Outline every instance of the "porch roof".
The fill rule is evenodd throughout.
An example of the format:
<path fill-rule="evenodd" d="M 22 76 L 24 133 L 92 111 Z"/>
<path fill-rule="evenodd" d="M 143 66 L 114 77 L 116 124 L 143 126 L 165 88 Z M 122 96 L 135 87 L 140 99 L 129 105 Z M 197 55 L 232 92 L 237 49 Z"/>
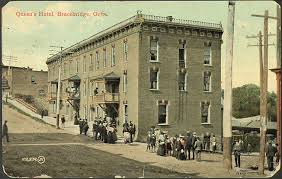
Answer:
<path fill-rule="evenodd" d="M 90 80 L 90 81 L 101 80 L 107 80 L 105 81 L 110 80 L 114 80 L 112 81 L 120 80 L 120 77 L 113 72 L 107 74 L 100 76 L 99 76 L 95 78 Z"/>
<path fill-rule="evenodd" d="M 77 75 L 75 75 L 71 77 L 67 80 L 70 81 L 80 81 L 81 80 L 79 76 Z"/>

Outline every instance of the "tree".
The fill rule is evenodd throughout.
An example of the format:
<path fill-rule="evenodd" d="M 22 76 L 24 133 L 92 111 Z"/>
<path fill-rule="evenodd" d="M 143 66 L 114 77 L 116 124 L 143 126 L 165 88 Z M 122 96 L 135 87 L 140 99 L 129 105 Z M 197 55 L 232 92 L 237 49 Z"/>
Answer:
<path fill-rule="evenodd" d="M 233 89 L 233 99 L 232 97 L 233 103 L 232 109 L 233 111 L 233 116 L 236 118 L 243 118 L 248 117 L 255 116 L 260 114 L 260 87 L 254 84 L 247 84 L 240 87 L 234 88 Z M 276 107 L 277 95 L 273 92 L 268 92 L 267 96 L 268 106 L 268 115 L 270 120 L 272 121 L 276 121 Z"/>

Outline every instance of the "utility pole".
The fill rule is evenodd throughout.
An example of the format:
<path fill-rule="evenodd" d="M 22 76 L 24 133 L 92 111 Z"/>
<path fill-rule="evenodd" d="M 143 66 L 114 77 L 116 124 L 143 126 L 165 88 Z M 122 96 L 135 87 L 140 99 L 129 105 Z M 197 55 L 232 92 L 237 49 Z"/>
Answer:
<path fill-rule="evenodd" d="M 281 151 L 281 81 L 280 81 L 281 79 L 281 9 L 278 4 L 277 7 L 277 29 L 276 31 L 277 35 L 276 52 L 277 64 L 277 68 L 280 69 L 279 73 L 280 73 L 280 80 L 279 78 L 279 74 L 277 74 L 276 73 L 277 87 L 277 125 L 277 134 L 278 152 L 280 155 Z"/>
<path fill-rule="evenodd" d="M 266 136 L 267 126 L 266 121 L 267 123 L 267 98 L 268 78 L 268 19 L 277 19 L 277 17 L 273 17 L 268 15 L 268 10 L 265 10 L 265 11 L 264 15 L 253 15 L 251 16 L 258 17 L 263 17 L 264 19 L 264 50 L 263 69 L 262 87 L 263 89 L 261 92 L 260 99 L 261 97 L 261 105 L 260 118 L 261 122 L 260 133 L 260 145 L 259 174 L 262 175 L 264 174 L 265 153 Z"/>
<path fill-rule="evenodd" d="M 10 82 L 10 94 L 8 92 L 8 95 L 14 94 L 13 93 L 13 86 L 12 77 L 11 66 L 11 62 L 17 62 L 18 58 L 15 56 L 10 56 L 12 55 L 6 56 L 8 55 L 3 55 L 2 57 L 2 61 L 7 61 L 8 63 L 8 69 L 7 73 L 8 71 L 7 78 L 9 84 Z"/>
<path fill-rule="evenodd" d="M 231 144 L 232 140 L 232 87 L 232 70 L 233 54 L 233 50 L 234 28 L 234 24 L 235 6 L 235 2 L 233 1 L 229 1 L 228 6 L 227 32 L 226 47 L 225 73 L 225 80 L 224 97 L 224 101 L 223 122 L 223 163 L 227 170 L 231 170 L 232 168 L 232 152 L 231 154 L 232 148 Z"/>
<path fill-rule="evenodd" d="M 277 58 L 277 68 L 280 68 L 281 66 L 281 7 L 280 9 L 279 5 L 277 5 L 277 33 L 276 31 L 277 35 L 277 44 L 276 42 L 277 48 L 276 56 Z"/>
<path fill-rule="evenodd" d="M 17 62 L 17 60 L 18 60 L 16 56 L 10 56 L 12 55 L 6 56 L 8 55 L 3 55 L 2 58 L 3 61 L 8 61 L 8 75 L 10 75 L 11 62 Z"/>
<path fill-rule="evenodd" d="M 49 47 L 60 48 L 60 57 L 58 65 L 59 65 L 58 80 L 57 98 L 56 103 L 56 125 L 57 129 L 61 128 L 59 126 L 60 108 L 60 99 L 61 83 L 61 74 L 62 58 L 62 53 L 63 47 L 61 46 L 51 46 Z"/>
<path fill-rule="evenodd" d="M 263 63 L 263 57 L 262 48 L 264 45 L 262 43 L 262 38 L 263 36 L 260 30 L 258 34 L 259 35 L 246 36 L 246 38 L 255 38 L 257 39 L 258 37 L 259 44 L 257 45 L 249 45 L 246 47 L 257 46 L 259 47 L 259 55 L 260 71 L 260 88 L 261 86 L 260 91 L 264 90 L 263 89 L 262 87 L 263 81 L 263 68 L 264 70 Z M 260 102 L 260 111 L 262 111 L 261 106 L 262 108 L 262 105 Z M 275 34 L 270 34 L 267 36 L 275 36 Z M 268 46 L 275 45 L 273 44 L 268 44 Z M 261 102 L 261 100 L 259 101 Z"/>

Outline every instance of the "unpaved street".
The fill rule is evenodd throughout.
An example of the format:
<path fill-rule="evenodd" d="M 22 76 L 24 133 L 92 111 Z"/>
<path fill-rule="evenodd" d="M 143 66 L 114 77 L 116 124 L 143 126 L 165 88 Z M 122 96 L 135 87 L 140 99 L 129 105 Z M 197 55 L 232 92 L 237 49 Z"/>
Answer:
<path fill-rule="evenodd" d="M 118 175 L 135 178 L 144 176 L 144 169 L 146 177 L 154 178 L 175 177 L 189 177 L 190 175 L 168 170 L 148 164 L 110 153 L 95 149 L 88 146 L 99 145 L 98 143 L 93 144 L 93 139 L 83 135 L 75 135 L 64 133 L 65 131 L 61 129 L 58 130 L 51 126 L 39 122 L 23 115 L 5 105 L 3 108 L 4 119 L 8 121 L 10 140 L 9 144 L 3 139 L 3 164 L 5 172 L 10 176 L 19 177 L 32 177 L 41 175 L 45 175 L 58 178 L 67 177 L 108 177 L 113 178 Z M 44 162 L 39 164 L 38 160 L 43 158 L 44 158 Z"/>
<path fill-rule="evenodd" d="M 39 122 L 37 122 L 29 117 L 18 112 L 6 105 L 2 105 L 2 123 L 5 119 L 6 120 L 8 121 L 9 133 L 61 133 L 65 132 L 63 130 L 59 130 L 49 125 Z"/>
<path fill-rule="evenodd" d="M 146 144 L 140 143 L 135 143 L 128 145 L 119 142 L 116 144 L 106 144 L 95 141 L 94 143 L 92 138 L 82 135 L 72 135 L 61 129 L 56 129 L 55 127 L 41 123 L 14 110 L 5 105 L 3 105 L 3 118 L 8 121 L 11 142 L 7 145 L 4 139 L 5 150 L 8 151 L 4 155 L 4 165 L 11 174 L 18 176 L 22 173 L 26 176 L 40 175 L 40 171 L 44 170 L 44 174 L 56 177 L 64 177 L 56 170 L 65 171 L 65 176 L 74 177 L 82 176 L 87 177 L 112 177 L 117 174 L 133 177 L 140 177 L 145 171 L 145 176 L 158 177 L 165 177 L 167 176 L 176 177 L 238 177 L 233 170 L 229 173 L 225 171 L 222 161 L 222 155 L 218 154 L 202 153 L 202 161 L 198 162 L 194 160 L 184 161 L 179 161 L 172 157 L 163 157 L 159 156 L 154 153 L 146 152 Z M 32 156 L 39 156 L 44 155 L 49 162 L 44 165 L 39 166 L 21 161 L 21 157 Z M 256 164 L 258 160 L 258 156 L 241 156 L 241 163 L 243 169 Z M 256 174 L 249 174 L 246 176 L 256 176 Z M 54 171 L 54 165 L 59 166 Z M 29 167 L 35 167 L 34 170 L 30 170 Z M 73 158 L 68 158 L 71 156 L 76 156 Z M 81 172 L 85 169 L 85 173 Z M 56 151 L 55 153 L 50 151 Z"/>

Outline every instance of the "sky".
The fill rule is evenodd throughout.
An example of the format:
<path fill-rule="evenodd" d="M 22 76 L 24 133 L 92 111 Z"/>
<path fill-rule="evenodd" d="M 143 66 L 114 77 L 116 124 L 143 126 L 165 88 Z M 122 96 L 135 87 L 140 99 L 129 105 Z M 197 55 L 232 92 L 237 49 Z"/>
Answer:
<path fill-rule="evenodd" d="M 46 61 L 50 54 L 51 45 L 68 47 L 102 30 L 128 18 L 135 15 L 139 9 L 145 14 L 160 16 L 172 16 L 175 18 L 217 23 L 221 22 L 225 33 L 223 33 L 222 56 L 221 55 L 222 65 L 221 73 L 222 79 L 222 88 L 224 88 L 224 79 L 226 51 L 226 42 L 228 3 L 227 1 L 150 1 L 85 1 L 79 1 L 75 2 L 67 1 L 44 1 L 36 2 L 28 1 L 18 2 L 12 1 L 2 8 L 2 54 L 16 56 L 18 60 L 10 65 L 25 67 L 29 66 L 35 70 L 47 70 Z M 258 47 L 247 47 L 248 44 L 253 45 L 258 43 L 257 39 L 247 39 L 246 35 L 257 35 L 260 29 L 263 33 L 263 18 L 253 17 L 250 14 L 258 14 L 263 15 L 265 10 L 268 10 L 270 16 L 276 16 L 276 9 L 277 3 L 273 1 L 236 1 L 235 10 L 234 46 L 233 69 L 233 87 L 241 86 L 245 84 L 252 83 L 259 85 L 259 54 Z M 276 46 L 269 46 L 268 66 L 270 69 L 276 67 Z M 268 76 L 268 91 L 276 91 L 276 77 L 270 70 Z M 57 16 L 58 12 L 68 13 L 68 12 L 91 13 L 92 16 L 82 17 L 84 16 Z M 276 34 L 276 20 L 269 19 L 269 33 Z M 53 12 L 55 16 L 38 16 L 42 12 Z M 269 36 L 269 43 L 276 43 L 276 36 Z M 97 16 L 98 13 L 104 13 L 108 16 Z M 7 61 L 2 62 L 7 65 Z"/>

